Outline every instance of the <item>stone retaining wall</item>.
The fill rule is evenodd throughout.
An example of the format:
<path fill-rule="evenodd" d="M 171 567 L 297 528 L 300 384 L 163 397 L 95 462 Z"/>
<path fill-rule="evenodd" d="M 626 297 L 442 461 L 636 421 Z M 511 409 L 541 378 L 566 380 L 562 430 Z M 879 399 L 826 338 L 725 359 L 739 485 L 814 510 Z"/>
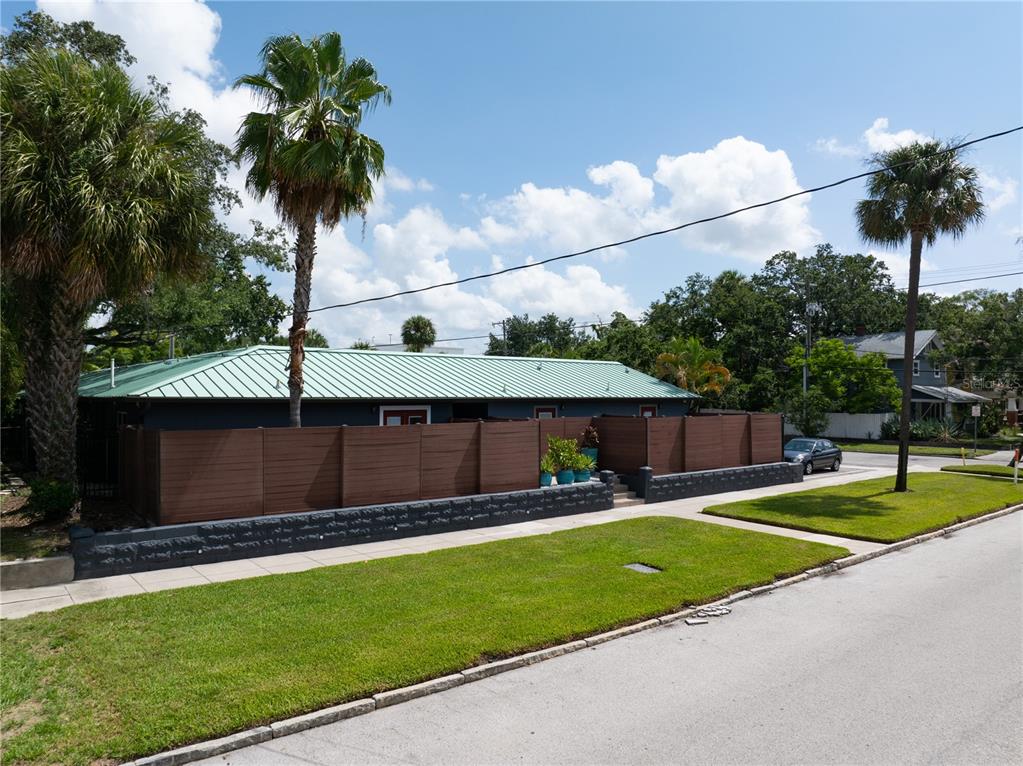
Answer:
<path fill-rule="evenodd" d="M 633 491 L 647 503 L 652 503 L 736 491 L 780 484 L 803 482 L 803 469 L 801 464 L 775 463 L 654 476 L 651 468 L 641 468 L 639 475 L 627 477 L 625 481 Z"/>
<path fill-rule="evenodd" d="M 86 528 L 73 528 L 71 533 L 76 579 L 103 576 L 318 549 L 605 510 L 613 508 L 613 476 L 607 471 L 600 481 L 503 493 L 216 521 L 98 533 Z"/>

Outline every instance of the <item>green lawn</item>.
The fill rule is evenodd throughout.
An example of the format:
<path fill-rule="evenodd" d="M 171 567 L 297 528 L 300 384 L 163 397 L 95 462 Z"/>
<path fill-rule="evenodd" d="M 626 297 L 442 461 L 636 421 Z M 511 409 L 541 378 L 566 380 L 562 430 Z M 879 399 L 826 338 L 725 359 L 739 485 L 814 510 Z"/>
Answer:
<path fill-rule="evenodd" d="M 893 493 L 894 476 L 709 507 L 703 513 L 877 542 L 890 543 L 1019 503 L 1023 502 L 1023 485 L 1016 487 L 1010 483 L 987 478 L 934 473 L 910 473 L 908 493 Z"/>
<path fill-rule="evenodd" d="M 960 457 L 964 448 L 968 459 L 973 456 L 972 445 L 941 446 L 921 445 L 910 445 L 910 455 L 931 456 Z M 897 454 L 899 449 L 898 444 L 891 444 L 872 442 L 850 442 L 835 440 L 838 445 L 845 451 L 885 454 Z M 975 455 L 980 456 L 992 454 L 993 450 L 978 449 Z"/>
<path fill-rule="evenodd" d="M 990 476 L 998 476 L 1012 478 L 1014 469 L 1005 465 L 986 465 L 971 465 L 963 466 L 959 465 L 943 466 L 940 470 L 949 472 Z M 1019 475 L 1023 479 L 1023 466 L 1021 465 Z"/>
<path fill-rule="evenodd" d="M 674 518 L 650 517 L 525 538 L 90 603 L 3 623 L 0 639 L 3 661 L 0 707 L 4 736 L 3 763 L 91 764 L 104 759 L 128 759 L 449 673 L 483 661 L 558 643 L 713 599 L 848 555 L 845 549 Z M 658 574 L 641 574 L 622 567 L 636 561 L 664 569 Z"/>

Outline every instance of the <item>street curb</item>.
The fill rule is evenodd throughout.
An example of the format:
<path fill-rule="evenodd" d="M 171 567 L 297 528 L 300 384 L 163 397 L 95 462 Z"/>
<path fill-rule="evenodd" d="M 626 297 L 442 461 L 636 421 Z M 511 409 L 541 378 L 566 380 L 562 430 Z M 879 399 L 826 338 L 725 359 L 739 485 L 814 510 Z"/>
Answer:
<path fill-rule="evenodd" d="M 672 624 L 704 609 L 727 605 L 814 578 L 834 573 L 846 568 L 1022 510 L 1023 503 L 892 544 L 871 552 L 849 556 L 770 584 L 740 591 L 713 602 L 692 607 L 585 638 L 469 668 L 459 672 L 413 685 L 375 694 L 372 698 L 359 700 L 260 726 L 220 738 L 197 743 L 127 762 L 122 766 L 178 766 L 270 740 L 368 713 L 374 710 L 432 694 L 570 653 L 653 628 Z"/>

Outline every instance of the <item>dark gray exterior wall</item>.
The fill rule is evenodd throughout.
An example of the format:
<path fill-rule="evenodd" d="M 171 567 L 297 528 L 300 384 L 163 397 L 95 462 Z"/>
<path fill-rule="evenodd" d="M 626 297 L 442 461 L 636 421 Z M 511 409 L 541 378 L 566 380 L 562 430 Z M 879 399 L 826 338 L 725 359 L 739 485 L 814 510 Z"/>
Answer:
<path fill-rule="evenodd" d="M 947 385 L 945 369 L 939 365 L 935 367 L 930 358 L 930 354 L 934 350 L 933 344 L 929 344 L 915 359 L 919 364 L 919 375 L 912 377 L 912 385 L 943 386 Z M 903 380 L 903 359 L 888 359 L 887 365 L 894 373 L 901 387 Z M 934 375 L 937 368 L 938 375 Z"/>
<path fill-rule="evenodd" d="M 288 401 L 224 400 L 177 401 L 153 399 L 147 400 L 118 401 L 114 409 L 127 413 L 125 424 L 143 424 L 146 428 L 172 430 L 266 427 L 288 427 Z M 659 415 L 672 416 L 684 415 L 688 410 L 688 402 L 684 400 L 650 401 L 507 401 L 487 402 L 487 416 L 497 418 L 532 418 L 536 406 L 552 406 L 557 408 L 558 415 L 568 417 L 602 415 L 639 415 L 640 404 L 657 404 Z M 429 405 L 431 409 L 431 422 L 446 423 L 452 418 L 452 401 L 386 402 L 382 403 L 303 400 L 302 417 L 304 426 L 379 425 L 379 405 L 412 407 Z"/>
<path fill-rule="evenodd" d="M 514 492 L 239 519 L 135 529 L 95 534 L 89 529 L 73 528 L 71 534 L 76 578 L 87 578 L 326 548 L 605 510 L 613 508 L 613 476 L 608 473 L 604 480 Z"/>
<path fill-rule="evenodd" d="M 651 468 L 642 468 L 638 475 L 624 477 L 625 483 L 648 503 L 653 503 L 789 483 L 803 482 L 803 468 L 801 464 L 780 462 L 774 463 L 654 476 Z"/>

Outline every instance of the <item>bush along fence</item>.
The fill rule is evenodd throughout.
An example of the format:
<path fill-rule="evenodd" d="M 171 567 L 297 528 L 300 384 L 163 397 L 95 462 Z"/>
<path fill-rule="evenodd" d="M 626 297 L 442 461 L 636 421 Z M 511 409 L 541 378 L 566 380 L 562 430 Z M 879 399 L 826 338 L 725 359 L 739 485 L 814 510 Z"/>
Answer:
<path fill-rule="evenodd" d="M 598 468 L 637 477 L 642 467 L 650 467 L 654 476 L 781 462 L 782 456 L 781 417 L 770 413 L 656 418 L 622 417 L 566 418 L 495 422 L 486 421 L 424 425 L 161 431 L 124 428 L 119 443 L 119 489 L 126 502 L 157 525 L 252 517 L 537 489 L 540 482 L 540 459 L 546 454 L 549 435 L 583 442 L 585 431 L 592 425 L 599 436 Z"/>

